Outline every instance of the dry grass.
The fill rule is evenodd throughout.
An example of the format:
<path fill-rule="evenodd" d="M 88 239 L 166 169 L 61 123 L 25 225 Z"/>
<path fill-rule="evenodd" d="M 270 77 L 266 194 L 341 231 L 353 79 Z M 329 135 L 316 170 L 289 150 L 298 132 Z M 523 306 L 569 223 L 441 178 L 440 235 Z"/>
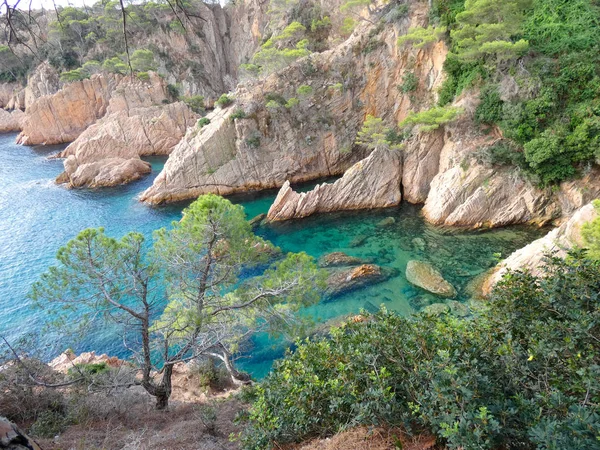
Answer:
<path fill-rule="evenodd" d="M 285 450 L 395 450 L 399 449 L 408 450 L 432 450 L 437 448 L 435 438 L 427 436 L 420 436 L 416 438 L 410 438 L 405 436 L 397 430 L 388 430 L 379 428 L 375 429 L 370 429 L 365 427 L 361 427 L 340 433 L 330 438 L 323 439 L 319 439 L 285 448 Z"/>

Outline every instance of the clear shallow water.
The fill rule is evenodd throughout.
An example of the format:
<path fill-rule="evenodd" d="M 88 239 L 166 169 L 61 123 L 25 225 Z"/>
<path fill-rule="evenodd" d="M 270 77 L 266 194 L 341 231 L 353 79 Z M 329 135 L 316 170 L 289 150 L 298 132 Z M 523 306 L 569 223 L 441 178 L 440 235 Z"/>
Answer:
<path fill-rule="evenodd" d="M 179 218 L 183 204 L 153 209 L 138 202 L 135 197 L 149 186 L 162 167 L 163 160 L 152 159 L 153 172 L 150 176 L 126 186 L 94 191 L 70 190 L 55 185 L 53 180 L 62 170 L 62 161 L 46 159 L 61 147 L 26 147 L 14 145 L 15 134 L 3 134 L 0 140 L 0 333 L 14 342 L 24 333 L 39 332 L 36 344 L 62 350 L 66 344 L 56 343 L 53 337 L 42 332 L 44 319 L 42 311 L 31 309 L 26 297 L 31 284 L 52 264 L 57 250 L 84 228 L 103 226 L 108 234 L 117 237 L 133 230 L 147 235 Z M 519 227 L 479 232 L 454 232 L 430 226 L 423 221 L 416 206 L 403 206 L 379 211 L 329 214 L 263 227 L 257 232 L 286 251 L 304 251 L 316 257 L 335 251 L 341 251 L 371 260 L 377 264 L 397 269 L 398 275 L 384 282 L 316 306 L 307 311 L 319 322 L 384 304 L 388 309 L 407 315 L 423 305 L 435 302 L 434 298 L 409 285 L 403 274 L 409 259 L 428 259 L 458 288 L 461 301 L 467 298 L 464 289 L 472 278 L 495 264 L 495 252 L 505 256 L 541 235 L 541 230 Z M 268 371 L 274 358 L 281 356 L 283 349 L 281 344 L 264 336 L 258 336 L 248 357 L 241 361 L 243 368 L 260 378 Z M 104 329 L 99 329 L 86 336 L 77 350 L 92 350 L 122 355 L 119 339 Z M 233 201 L 243 205 L 249 218 L 267 211 L 277 192 L 229 197 Z M 378 225 L 380 221 L 392 216 L 396 222 L 386 227 Z M 353 241 L 363 239 L 362 245 L 353 246 Z"/>

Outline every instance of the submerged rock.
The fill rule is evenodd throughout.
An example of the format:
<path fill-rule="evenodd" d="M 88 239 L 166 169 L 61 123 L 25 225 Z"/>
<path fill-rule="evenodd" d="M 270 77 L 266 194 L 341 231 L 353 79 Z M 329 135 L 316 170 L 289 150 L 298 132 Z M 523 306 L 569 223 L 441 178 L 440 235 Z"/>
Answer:
<path fill-rule="evenodd" d="M 387 217 L 376 224 L 377 227 L 386 227 L 396 223 L 396 221 L 394 217 Z"/>
<path fill-rule="evenodd" d="M 249 222 L 252 228 L 255 229 L 262 225 L 265 221 L 266 217 L 266 213 L 262 213 L 249 220 Z"/>
<path fill-rule="evenodd" d="M 435 303 L 430 305 L 423 308 L 422 312 L 423 312 L 428 315 L 436 315 L 434 316 L 451 313 L 450 312 L 450 308 L 447 304 L 443 303 Z"/>
<path fill-rule="evenodd" d="M 349 243 L 349 247 L 353 248 L 362 246 L 368 239 L 370 237 L 366 235 L 358 235 Z"/>
<path fill-rule="evenodd" d="M 331 299 L 357 289 L 367 287 L 367 286 L 382 282 L 396 275 L 396 270 L 389 268 L 385 268 L 372 264 L 364 264 L 357 267 L 345 269 L 330 269 L 329 275 L 327 279 L 327 286 L 324 297 L 326 299 Z"/>
<path fill-rule="evenodd" d="M 367 264 L 371 261 L 365 259 L 351 256 L 346 254 L 342 252 L 334 252 L 325 255 L 320 258 L 318 262 L 319 267 L 325 268 L 329 267 L 350 266 L 354 266 L 363 264 Z"/>
<path fill-rule="evenodd" d="M 443 277 L 440 272 L 427 262 L 412 260 L 408 262 L 406 270 L 406 277 L 409 282 L 423 289 L 439 296 L 452 298 L 457 295 L 456 289 L 447 281 Z"/>

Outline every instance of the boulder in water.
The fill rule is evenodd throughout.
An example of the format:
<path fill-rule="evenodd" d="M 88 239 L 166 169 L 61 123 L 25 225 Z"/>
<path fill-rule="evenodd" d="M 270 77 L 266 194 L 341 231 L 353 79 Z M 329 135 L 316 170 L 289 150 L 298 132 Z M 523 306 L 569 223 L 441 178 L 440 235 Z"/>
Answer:
<path fill-rule="evenodd" d="M 444 297 L 452 298 L 457 295 L 456 289 L 447 281 L 443 277 L 440 272 L 427 262 L 412 260 L 408 262 L 406 270 L 406 277 L 409 282 L 425 290 L 437 295 Z"/>
<path fill-rule="evenodd" d="M 372 264 L 364 264 L 357 267 L 344 269 L 330 269 L 327 281 L 327 287 L 324 294 L 324 298 L 328 300 L 355 290 L 387 280 L 396 274 L 395 270 L 390 268 L 385 268 Z"/>
<path fill-rule="evenodd" d="M 423 308 L 423 312 L 428 315 L 435 316 L 446 314 L 450 313 L 450 308 L 447 304 L 441 303 L 436 303 Z"/>
<path fill-rule="evenodd" d="M 349 247 L 353 248 L 361 246 L 367 241 L 368 237 L 367 235 L 358 235 L 350 242 Z"/>
<path fill-rule="evenodd" d="M 328 267 L 353 266 L 370 263 L 370 261 L 360 258 L 351 256 L 346 254 L 342 252 L 334 252 L 325 255 L 320 258 L 318 262 L 319 267 L 325 268 Z"/>
<path fill-rule="evenodd" d="M 253 229 L 255 229 L 264 224 L 265 220 L 267 216 L 266 213 L 262 213 L 249 220 L 249 222 Z"/>
<path fill-rule="evenodd" d="M 394 217 L 388 217 L 378 222 L 376 226 L 379 227 L 386 227 L 391 225 L 395 223 L 396 221 Z"/>

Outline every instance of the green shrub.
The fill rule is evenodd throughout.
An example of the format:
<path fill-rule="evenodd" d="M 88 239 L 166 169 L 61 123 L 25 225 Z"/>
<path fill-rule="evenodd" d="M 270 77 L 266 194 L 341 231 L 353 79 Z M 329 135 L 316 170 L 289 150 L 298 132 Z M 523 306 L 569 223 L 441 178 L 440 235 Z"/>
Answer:
<path fill-rule="evenodd" d="M 480 102 L 475 112 L 475 118 L 476 122 L 486 124 L 497 124 L 503 119 L 503 107 L 504 103 L 499 94 L 497 86 L 493 85 L 487 85 L 481 90 L 480 97 Z"/>
<path fill-rule="evenodd" d="M 200 119 L 199 119 L 196 124 L 196 127 L 200 129 L 209 124 L 210 124 L 210 119 L 204 117 Z"/>
<path fill-rule="evenodd" d="M 405 94 L 416 91 L 418 84 L 418 79 L 414 72 L 408 72 L 403 76 L 402 84 L 398 85 L 399 91 Z"/>
<path fill-rule="evenodd" d="M 398 125 L 401 127 L 411 127 L 417 125 L 419 126 L 420 131 L 428 132 L 435 130 L 441 126 L 451 122 L 457 118 L 463 111 L 463 109 L 458 107 L 444 106 L 446 107 L 434 107 L 418 113 L 412 112 Z"/>
<path fill-rule="evenodd" d="M 149 81 L 150 79 L 149 73 L 147 72 L 138 72 L 136 75 L 138 79 L 142 80 L 143 81 Z"/>
<path fill-rule="evenodd" d="M 266 103 L 272 102 L 276 103 L 281 106 L 285 106 L 287 102 L 287 101 L 284 96 L 275 92 L 269 92 L 265 94 L 265 97 Z"/>
<path fill-rule="evenodd" d="M 246 139 L 245 140 L 246 145 L 251 148 L 256 149 L 260 147 L 261 137 L 261 136 L 260 132 L 256 131 L 255 131 Z"/>
<path fill-rule="evenodd" d="M 426 28 L 420 27 L 410 28 L 406 34 L 398 38 L 397 43 L 400 46 L 406 44 L 411 44 L 415 48 L 421 48 L 432 44 L 442 39 L 446 32 L 447 31 L 445 27 L 435 27 L 430 25 Z"/>
<path fill-rule="evenodd" d="M 270 100 L 266 103 L 265 107 L 270 110 L 273 111 L 274 111 L 283 106 L 278 102 L 274 100 Z"/>
<path fill-rule="evenodd" d="M 595 260 L 600 260 L 600 200 L 593 200 L 593 206 L 595 211 L 598 216 L 591 221 L 582 225 L 581 234 L 588 250 L 588 255 Z"/>
<path fill-rule="evenodd" d="M 89 78 L 89 73 L 80 68 L 77 69 L 61 73 L 59 79 L 64 82 L 69 82 L 78 81 Z"/>
<path fill-rule="evenodd" d="M 204 114 L 205 110 L 204 105 L 205 105 L 205 101 L 204 97 L 200 95 L 188 97 L 182 97 L 182 101 L 193 111 L 198 114 Z"/>
<path fill-rule="evenodd" d="M 513 144 L 509 141 L 501 141 L 491 146 L 486 147 L 478 151 L 475 156 L 479 163 L 490 166 L 511 166 L 526 169 L 527 165 L 524 154 Z"/>
<path fill-rule="evenodd" d="M 102 66 L 103 70 L 107 71 L 107 72 L 125 75 L 129 72 L 128 66 L 118 57 L 114 57 L 104 61 Z"/>
<path fill-rule="evenodd" d="M 179 98 L 180 94 L 179 89 L 177 86 L 172 84 L 168 84 L 167 87 L 167 92 L 169 96 L 172 100 L 176 100 Z"/>
<path fill-rule="evenodd" d="M 215 102 L 216 105 L 222 108 L 224 108 L 230 105 L 234 102 L 234 99 L 226 94 L 222 94 L 219 99 Z"/>
<path fill-rule="evenodd" d="M 230 119 L 233 121 L 237 119 L 243 119 L 247 116 L 246 115 L 245 111 L 241 108 L 236 108 L 230 116 Z"/>
<path fill-rule="evenodd" d="M 140 49 L 136 49 L 133 53 L 130 58 L 131 68 L 136 72 L 146 72 L 156 70 L 156 64 L 152 50 Z"/>
<path fill-rule="evenodd" d="M 289 98 L 285 105 L 286 108 L 291 109 L 297 106 L 300 102 L 297 98 L 293 97 L 292 97 L 290 98 Z"/>
<path fill-rule="evenodd" d="M 314 90 L 311 86 L 307 85 L 301 85 L 296 89 L 297 94 L 301 97 L 306 97 L 312 95 Z"/>
<path fill-rule="evenodd" d="M 318 436 L 327 436 L 358 425 L 402 427 L 413 432 L 425 431 L 436 435 L 441 445 L 453 449 L 482 449 L 517 448 L 570 449 L 597 448 L 600 426 L 600 305 L 597 293 L 600 287 L 600 262 L 587 260 L 582 252 L 573 252 L 567 260 L 552 258 L 548 260 L 544 278 L 523 272 L 509 273 L 495 288 L 489 300 L 473 317 L 457 318 L 450 315 L 420 315 L 405 319 L 383 310 L 360 323 L 347 323 L 331 330 L 329 337 L 299 342 L 295 351 L 276 364 L 274 370 L 256 389 L 255 398 L 248 415 L 249 426 L 242 436 L 243 448 L 256 450 L 272 448 Z"/>

